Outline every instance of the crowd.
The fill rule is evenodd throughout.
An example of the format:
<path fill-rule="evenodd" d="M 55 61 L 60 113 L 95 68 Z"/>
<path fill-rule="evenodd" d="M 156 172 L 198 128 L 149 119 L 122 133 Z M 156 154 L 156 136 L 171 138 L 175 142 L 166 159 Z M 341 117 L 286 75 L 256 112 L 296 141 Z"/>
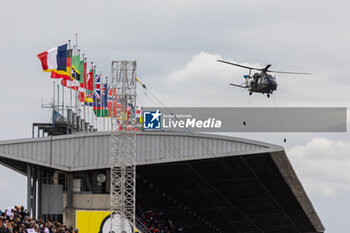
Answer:
<path fill-rule="evenodd" d="M 29 212 L 22 206 L 17 206 L 13 207 L 9 207 L 4 211 L 0 211 L 0 233 L 78 233 L 79 230 L 58 222 L 44 221 L 40 218 L 36 219 L 30 217 Z M 146 210 L 138 206 L 137 210 L 137 214 L 138 218 L 142 223 L 150 232 L 155 233 L 185 233 L 184 228 L 180 226 L 176 226 L 171 220 L 165 218 L 161 210 L 156 211 L 149 209 Z"/>
<path fill-rule="evenodd" d="M 153 233 L 184 233 L 186 232 L 182 226 L 177 226 L 169 219 L 165 218 L 162 211 L 160 210 L 155 211 L 150 209 L 146 210 L 138 206 L 137 209 L 137 215 L 139 220 L 141 220 L 142 224 L 147 227 L 148 230 Z"/>
<path fill-rule="evenodd" d="M 36 219 L 29 216 L 29 211 L 25 210 L 23 206 L 16 206 L 14 207 L 9 207 L 4 211 L 0 211 L 0 233 L 78 233 L 78 229 L 73 229 L 73 228 L 57 222 L 44 221 L 40 218 Z"/>

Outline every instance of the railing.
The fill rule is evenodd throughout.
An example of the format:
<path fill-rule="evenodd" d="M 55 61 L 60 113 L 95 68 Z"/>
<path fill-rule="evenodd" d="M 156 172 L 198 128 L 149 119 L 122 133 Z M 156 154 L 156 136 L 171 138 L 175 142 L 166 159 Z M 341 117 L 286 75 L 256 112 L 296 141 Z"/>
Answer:
<path fill-rule="evenodd" d="M 136 226 L 140 233 L 152 233 L 143 223 L 139 218 L 135 218 L 135 222 Z"/>

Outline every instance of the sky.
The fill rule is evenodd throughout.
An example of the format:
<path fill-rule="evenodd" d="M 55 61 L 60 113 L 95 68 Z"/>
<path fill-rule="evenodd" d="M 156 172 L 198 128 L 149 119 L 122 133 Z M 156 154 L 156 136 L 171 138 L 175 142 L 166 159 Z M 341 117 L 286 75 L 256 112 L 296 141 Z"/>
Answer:
<path fill-rule="evenodd" d="M 323 107 L 348 107 L 350 97 L 348 72 L 350 31 L 350 3 L 344 0 L 324 1 L 309 0 L 303 1 L 251 0 L 247 1 L 217 0 L 142 1 L 138 0 L 126 1 L 89 0 L 81 1 L 43 1 L 5 0 L 0 2 L 1 41 L 0 45 L 1 83 L 0 87 L 2 111 L 0 125 L 0 140 L 31 138 L 32 122 L 50 122 L 50 110 L 41 108 L 41 104 L 50 102 L 53 83 L 48 74 L 43 72 L 36 54 L 65 43 L 70 39 L 76 45 L 74 33 L 78 33 L 78 46 L 88 59 L 94 63 L 104 76 L 110 76 L 112 60 L 137 60 L 137 75 L 165 106 L 190 107 L 196 106 L 205 107 Z M 347 222 L 350 215 L 350 133 L 286 133 L 234 133 L 228 134 L 283 145 L 290 160 L 328 233 L 347 233 Z M 246 70 L 216 62 L 218 58 L 246 65 L 262 67 L 272 63 L 271 69 L 289 71 L 312 72 L 312 76 L 277 75 L 278 89 L 269 99 L 260 94 L 253 94 L 250 98 L 246 90 L 232 87 L 228 83 L 243 83 Z M 0 166 L 0 209 L 4 209 L 11 205 L 26 204 L 26 177 Z M 138 94 L 139 103 L 145 106 L 153 106 L 154 102 L 139 87 Z M 282 143 L 285 136 L 288 143 Z"/>

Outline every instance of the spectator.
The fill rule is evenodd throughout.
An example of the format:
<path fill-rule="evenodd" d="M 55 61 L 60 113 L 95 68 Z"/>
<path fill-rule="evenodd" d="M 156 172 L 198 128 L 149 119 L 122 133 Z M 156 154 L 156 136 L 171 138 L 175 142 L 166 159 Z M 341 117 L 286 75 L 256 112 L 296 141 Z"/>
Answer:
<path fill-rule="evenodd" d="M 140 219 L 143 224 L 150 232 L 155 233 L 184 233 L 186 232 L 182 226 L 177 226 L 173 224 L 172 220 L 168 219 L 165 218 L 162 211 L 160 210 L 156 211 L 149 209 L 150 210 L 145 210 L 140 207 L 142 206 L 138 206 L 136 211 L 139 219 Z"/>
<path fill-rule="evenodd" d="M 29 211 L 22 206 L 16 206 L 14 207 L 9 207 L 4 211 L 0 211 L 0 233 L 76 233 L 73 228 L 57 222 L 46 221 L 45 224 L 41 218 L 35 219 L 29 217 Z"/>
<path fill-rule="evenodd" d="M 12 217 L 12 207 L 8 207 L 6 211 L 6 217 L 9 219 L 13 218 Z"/>

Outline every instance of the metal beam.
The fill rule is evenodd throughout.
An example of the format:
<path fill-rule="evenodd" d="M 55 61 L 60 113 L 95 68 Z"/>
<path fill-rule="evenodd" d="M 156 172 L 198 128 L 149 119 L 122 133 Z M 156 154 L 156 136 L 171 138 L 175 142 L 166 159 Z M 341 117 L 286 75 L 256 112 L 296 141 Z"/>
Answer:
<path fill-rule="evenodd" d="M 42 189 L 43 177 L 43 173 L 41 169 L 39 167 L 38 172 L 38 212 L 37 210 L 38 217 L 42 217 L 42 204 L 41 202 L 42 198 Z"/>
<path fill-rule="evenodd" d="M 35 166 L 34 165 L 32 170 L 33 172 L 32 186 L 33 184 L 32 189 L 32 207 L 33 217 L 36 218 L 37 216 L 36 217 L 37 211 L 36 205 L 37 197 L 37 170 Z"/>
<path fill-rule="evenodd" d="M 111 154 L 111 218 L 110 232 L 134 232 L 135 221 L 136 175 L 136 136 L 135 127 L 136 113 L 135 109 L 136 103 L 136 61 L 112 61 L 112 83 L 111 87 L 116 89 L 111 90 L 113 97 L 113 106 L 111 121 L 112 121 Z M 120 106 L 118 110 L 116 106 Z"/>
<path fill-rule="evenodd" d="M 67 181 L 67 208 L 73 208 L 73 173 L 67 173 L 67 179 L 66 177 Z"/>
<path fill-rule="evenodd" d="M 31 202 L 32 198 L 32 194 L 31 189 L 32 191 L 31 178 L 31 165 L 29 164 L 27 164 L 27 208 L 31 215 L 32 213 L 32 200 Z"/>

